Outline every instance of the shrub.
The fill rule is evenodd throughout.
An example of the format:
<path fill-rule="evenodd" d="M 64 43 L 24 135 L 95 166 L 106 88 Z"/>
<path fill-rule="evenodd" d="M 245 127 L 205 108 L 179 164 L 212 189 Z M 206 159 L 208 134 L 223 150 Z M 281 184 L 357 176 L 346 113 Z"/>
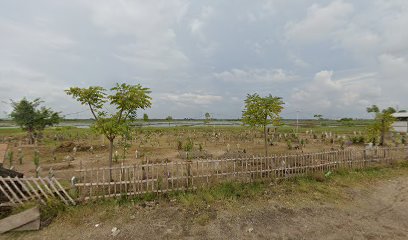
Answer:
<path fill-rule="evenodd" d="M 287 140 L 287 146 L 289 150 L 292 150 L 293 148 L 291 140 Z"/>
<path fill-rule="evenodd" d="M 14 152 L 10 150 L 10 151 L 7 152 L 7 159 L 9 162 L 10 167 L 13 166 L 13 160 Z"/>
<path fill-rule="evenodd" d="M 183 149 L 183 145 L 181 141 L 179 139 L 178 141 L 177 148 L 178 150 L 182 150 Z"/>
<path fill-rule="evenodd" d="M 188 139 L 187 143 L 184 145 L 183 150 L 187 152 L 189 152 L 193 150 L 194 143 L 193 142 L 191 139 Z"/>

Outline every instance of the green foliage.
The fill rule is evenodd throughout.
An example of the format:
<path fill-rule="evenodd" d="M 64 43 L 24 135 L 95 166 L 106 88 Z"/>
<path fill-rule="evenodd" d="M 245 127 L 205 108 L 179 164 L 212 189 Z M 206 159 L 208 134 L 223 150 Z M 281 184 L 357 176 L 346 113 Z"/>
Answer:
<path fill-rule="evenodd" d="M 116 86 L 110 89 L 111 93 L 107 94 L 105 89 L 100 87 L 95 87 L 83 88 L 73 87 L 67 90 L 66 93 L 71 96 L 82 104 L 88 106 L 95 119 L 93 127 L 97 132 L 105 135 L 110 140 L 115 138 L 119 134 L 126 132 L 130 123 L 136 119 L 136 111 L 139 109 L 144 109 L 151 106 L 151 97 L 147 94 L 151 94 L 148 88 L 144 88 L 140 85 L 116 84 Z M 109 107 L 114 108 L 116 111 L 112 113 L 107 112 L 104 107 L 105 105 L 109 105 Z"/>
<path fill-rule="evenodd" d="M 283 109 L 283 105 L 284 103 L 280 97 L 275 97 L 271 95 L 265 97 L 261 97 L 256 93 L 252 95 L 248 94 L 245 103 L 245 108 L 242 115 L 242 120 L 244 123 L 254 127 L 255 126 L 265 126 L 269 124 L 279 125 L 281 119 L 280 114 Z"/>
<path fill-rule="evenodd" d="M 167 116 L 165 120 L 168 122 L 169 126 L 171 125 L 169 124 L 173 121 L 173 117 L 171 116 Z"/>
<path fill-rule="evenodd" d="M 204 117 L 205 117 L 204 123 L 206 124 L 210 123 L 211 119 L 211 117 L 210 113 L 206 112 L 208 113 L 205 113 Z"/>
<path fill-rule="evenodd" d="M 193 150 L 194 144 L 192 140 L 193 139 L 188 139 L 186 143 L 184 144 L 183 149 L 185 152 L 191 152 Z"/>
<path fill-rule="evenodd" d="M 122 151 L 121 153 L 123 155 L 121 156 L 124 161 L 125 159 L 129 149 L 131 146 L 130 142 L 132 139 L 132 132 L 130 128 L 128 126 L 127 131 L 123 132 L 119 141 L 118 144 L 120 147 Z"/>
<path fill-rule="evenodd" d="M 34 151 L 33 162 L 37 169 L 39 167 L 40 163 L 40 155 L 38 150 L 36 150 Z"/>
<path fill-rule="evenodd" d="M 11 103 L 13 110 L 10 115 L 10 116 L 15 123 L 20 126 L 23 130 L 28 132 L 31 140 L 42 131 L 48 126 L 52 126 L 59 123 L 62 119 L 58 113 L 53 111 L 49 108 L 44 107 L 40 107 L 42 101 L 38 98 L 32 101 L 30 101 L 24 98 L 17 102 L 13 101 Z"/>
<path fill-rule="evenodd" d="M 315 118 L 318 120 L 323 120 L 323 115 L 319 114 L 315 114 L 314 117 Z"/>
<path fill-rule="evenodd" d="M 8 162 L 9 160 L 9 165 L 10 167 L 13 166 L 13 160 L 14 152 L 11 150 L 10 149 L 7 153 L 7 157 L 6 155 Z"/>
<path fill-rule="evenodd" d="M 287 144 L 288 150 L 292 150 L 293 148 L 291 140 L 287 140 Z"/>
<path fill-rule="evenodd" d="M 207 189 L 203 189 L 198 191 L 194 193 L 175 193 L 178 200 L 184 205 L 190 208 L 194 208 L 198 209 L 207 208 L 208 204 L 211 204 L 218 201 L 229 201 L 233 202 L 239 199 L 250 199 L 257 196 L 263 194 L 267 186 L 267 185 L 261 182 L 244 183 L 234 182 L 224 182 L 226 183 L 221 183 L 213 187 Z"/>
<path fill-rule="evenodd" d="M 265 155 L 268 155 L 267 146 L 267 132 L 266 127 L 268 124 L 279 125 L 281 120 L 280 113 L 282 112 L 284 103 L 280 97 L 276 97 L 269 95 L 265 97 L 261 97 L 256 93 L 254 94 L 248 94 L 245 100 L 245 106 L 244 110 L 242 114 L 242 122 L 252 127 L 261 126 L 264 128 L 264 135 Z"/>
<path fill-rule="evenodd" d="M 56 217 L 67 209 L 66 205 L 61 201 L 57 199 L 53 198 L 47 200 L 46 204 L 44 204 L 40 205 L 40 209 L 41 217 L 40 215 L 41 220 L 46 222 L 50 222 L 50 220 Z"/>
<path fill-rule="evenodd" d="M 343 118 L 339 120 L 340 123 L 345 126 L 349 126 L 350 127 L 354 125 L 353 120 L 352 118 Z"/>
<path fill-rule="evenodd" d="M 351 138 L 350 136 L 350 141 L 354 144 L 361 144 L 365 143 L 365 137 L 363 136 L 352 136 Z"/>
<path fill-rule="evenodd" d="M 144 113 L 143 116 L 143 120 L 144 122 L 148 122 L 149 120 L 148 114 Z"/>
<path fill-rule="evenodd" d="M 114 139 L 119 135 L 127 134 L 131 125 L 136 119 L 136 114 L 138 109 L 145 109 L 151 107 L 151 97 L 148 95 L 152 92 L 147 88 L 143 88 L 140 84 L 134 85 L 124 84 L 116 84 L 116 86 L 110 89 L 109 95 L 103 87 L 94 87 L 84 88 L 72 87 L 65 92 L 83 105 L 88 106 L 95 120 L 92 129 L 96 132 L 104 135 L 110 142 L 110 153 L 112 153 L 113 143 Z M 111 113 L 104 109 L 115 109 L 115 111 Z M 112 159 L 112 154 L 109 155 L 109 162 L 111 165 Z"/>
<path fill-rule="evenodd" d="M 395 109 L 391 107 L 384 109 L 381 112 L 377 105 L 371 105 L 373 106 L 367 108 L 367 112 L 375 114 L 374 123 L 369 126 L 368 128 L 369 138 L 374 141 L 376 140 L 377 136 L 380 136 L 380 140 L 379 143 L 381 146 L 384 145 L 384 141 L 385 135 L 386 132 L 390 131 L 392 125 L 395 121 L 395 118 L 391 115 L 397 111 Z"/>

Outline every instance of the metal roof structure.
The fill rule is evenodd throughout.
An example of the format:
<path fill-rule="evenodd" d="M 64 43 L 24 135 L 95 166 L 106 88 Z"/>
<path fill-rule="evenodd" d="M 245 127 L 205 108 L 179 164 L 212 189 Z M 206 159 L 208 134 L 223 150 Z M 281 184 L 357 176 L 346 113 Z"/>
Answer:
<path fill-rule="evenodd" d="M 400 113 L 396 113 L 392 114 L 394 117 L 399 118 L 408 118 L 408 112 L 398 112 Z"/>

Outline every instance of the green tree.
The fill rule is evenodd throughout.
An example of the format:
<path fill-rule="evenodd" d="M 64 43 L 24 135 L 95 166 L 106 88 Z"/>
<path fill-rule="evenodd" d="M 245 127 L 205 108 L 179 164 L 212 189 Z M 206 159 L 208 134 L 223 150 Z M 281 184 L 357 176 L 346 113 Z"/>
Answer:
<path fill-rule="evenodd" d="M 211 120 L 211 116 L 210 113 L 206 112 L 208 113 L 205 113 L 205 117 L 204 122 L 205 124 L 209 124 Z"/>
<path fill-rule="evenodd" d="M 11 105 L 13 109 L 10 115 L 13 121 L 25 131 L 27 132 L 30 140 L 30 143 L 34 143 L 35 138 L 48 126 L 52 126 L 59 123 L 62 119 L 57 111 L 56 113 L 50 109 L 43 106 L 41 108 L 40 106 L 43 101 L 38 98 L 32 101 L 30 101 L 25 98 L 17 102 L 11 100 Z"/>
<path fill-rule="evenodd" d="M 171 125 L 169 124 L 173 121 L 173 117 L 171 116 L 167 116 L 165 120 L 168 122 L 169 126 Z"/>
<path fill-rule="evenodd" d="M 379 135 L 380 135 L 380 138 L 379 145 L 382 146 L 384 145 L 385 135 L 385 133 L 389 131 L 391 129 L 392 125 L 395 121 L 395 119 L 392 114 L 396 112 L 396 110 L 395 109 L 391 107 L 384 109 L 381 112 L 377 105 L 371 105 L 373 106 L 367 108 L 367 112 L 370 113 L 374 113 L 375 115 L 374 123 L 370 126 L 368 130 L 373 139 L 377 138 L 375 137 Z"/>
<path fill-rule="evenodd" d="M 144 122 L 148 122 L 149 120 L 148 114 L 144 113 L 143 116 L 143 120 Z"/>
<path fill-rule="evenodd" d="M 351 127 L 351 126 L 355 125 L 353 123 L 353 119 L 351 118 L 342 118 L 337 122 L 339 122 L 344 125 L 347 126 Z"/>
<path fill-rule="evenodd" d="M 242 120 L 244 124 L 247 124 L 253 127 L 258 126 L 263 126 L 264 136 L 265 154 L 268 155 L 267 146 L 267 125 L 270 124 L 278 125 L 280 122 L 280 114 L 283 109 L 284 103 L 280 97 L 275 97 L 271 95 L 265 97 L 261 97 L 257 93 L 253 94 L 248 94 L 245 103 L 245 108 L 242 115 Z"/>
<path fill-rule="evenodd" d="M 323 115 L 319 114 L 315 114 L 314 117 L 314 119 L 315 117 L 318 122 L 319 120 L 319 125 L 322 125 L 322 123 L 321 123 L 323 119 Z"/>
<path fill-rule="evenodd" d="M 88 106 L 95 120 L 95 121 L 92 127 L 97 132 L 104 135 L 110 141 L 109 150 L 109 166 L 112 167 L 112 161 L 114 141 L 117 136 L 124 135 L 130 131 L 130 126 L 136 119 L 136 114 L 138 109 L 145 109 L 151 107 L 151 97 L 148 95 L 152 92 L 147 88 L 143 88 L 140 84 L 134 85 L 124 84 L 126 83 L 119 84 L 117 83 L 115 87 L 111 88 L 109 94 L 104 88 L 96 86 L 85 88 L 72 87 L 65 92 L 83 105 Z M 109 112 L 104 109 L 115 109 L 114 112 Z"/>

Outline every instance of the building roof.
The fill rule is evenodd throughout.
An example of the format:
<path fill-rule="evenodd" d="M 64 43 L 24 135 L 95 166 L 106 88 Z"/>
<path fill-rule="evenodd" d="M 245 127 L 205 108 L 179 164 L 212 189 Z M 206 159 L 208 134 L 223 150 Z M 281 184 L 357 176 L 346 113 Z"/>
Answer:
<path fill-rule="evenodd" d="M 408 117 L 408 112 L 400 112 L 398 113 L 394 113 L 393 116 L 397 118 L 403 118 Z"/>

